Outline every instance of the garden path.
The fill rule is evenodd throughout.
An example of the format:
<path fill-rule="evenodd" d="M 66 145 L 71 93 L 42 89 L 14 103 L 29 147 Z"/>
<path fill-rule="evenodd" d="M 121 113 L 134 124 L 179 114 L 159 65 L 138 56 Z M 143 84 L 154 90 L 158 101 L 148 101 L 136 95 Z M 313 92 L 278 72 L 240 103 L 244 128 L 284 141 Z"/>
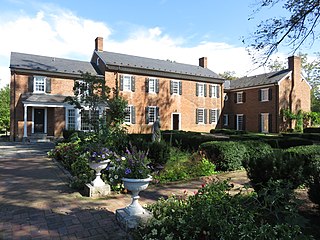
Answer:
<path fill-rule="evenodd" d="M 0 239 L 114 239 L 126 239 L 126 233 L 120 229 L 115 219 L 115 210 L 130 204 L 130 195 L 114 194 L 106 198 L 96 199 L 87 198 L 72 190 L 67 184 L 68 178 L 55 162 L 48 158 L 46 152 L 54 146 L 48 143 L 28 144 L 0 142 Z M 192 195 L 203 184 L 210 181 L 210 177 L 191 181 L 150 186 L 147 190 L 141 193 L 141 204 L 148 204 L 154 202 L 160 197 L 166 197 L 173 194 L 182 195 L 186 192 Z M 235 185 L 243 184 L 248 181 L 244 172 L 237 172 L 218 176 L 222 179 L 231 178 Z M 238 181 L 233 181 L 233 176 L 237 176 Z"/>

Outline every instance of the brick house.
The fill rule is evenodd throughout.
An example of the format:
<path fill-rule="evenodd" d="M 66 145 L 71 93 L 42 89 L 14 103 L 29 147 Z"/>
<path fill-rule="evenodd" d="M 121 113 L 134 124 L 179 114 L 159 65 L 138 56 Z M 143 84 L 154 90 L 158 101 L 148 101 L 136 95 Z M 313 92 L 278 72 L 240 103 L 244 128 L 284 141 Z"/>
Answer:
<path fill-rule="evenodd" d="M 261 132 L 268 133 L 284 131 L 290 127 L 282 115 L 282 109 L 290 109 L 294 114 L 300 110 L 308 112 L 310 109 L 310 86 L 301 74 L 301 61 L 300 57 L 293 56 L 288 58 L 288 69 L 254 76 L 246 77 L 231 81 L 227 81 L 225 85 L 225 103 L 221 120 L 223 128 L 227 128 L 239 130 L 245 130 L 255 132 Z"/>
<path fill-rule="evenodd" d="M 11 114 L 11 140 L 20 140 L 35 137 L 46 137 L 57 138 L 61 137 L 63 129 L 90 130 L 90 126 L 83 121 L 83 116 L 88 113 L 79 111 L 64 101 L 65 97 L 73 94 L 74 81 L 81 81 L 80 71 L 89 73 L 99 78 L 104 78 L 108 86 L 113 88 L 117 83 L 121 94 L 128 102 L 128 113 L 125 119 L 130 133 L 151 133 L 151 127 L 156 118 L 160 115 L 162 129 L 207 132 L 213 128 L 220 127 L 218 122 L 223 106 L 223 80 L 218 75 L 207 68 L 207 57 L 199 58 L 199 66 L 192 65 L 103 51 L 103 39 L 98 37 L 95 41 L 95 48 L 90 62 L 19 53 L 12 52 L 10 65 L 11 73 L 11 104 L 10 108 Z"/>

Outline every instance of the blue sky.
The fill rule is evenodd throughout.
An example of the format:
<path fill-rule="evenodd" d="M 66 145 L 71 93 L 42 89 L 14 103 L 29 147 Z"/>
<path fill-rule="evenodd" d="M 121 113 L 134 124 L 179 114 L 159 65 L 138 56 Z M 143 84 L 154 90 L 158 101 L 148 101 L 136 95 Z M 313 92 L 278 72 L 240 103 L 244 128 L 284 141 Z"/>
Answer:
<path fill-rule="evenodd" d="M 89 61 L 94 47 L 94 39 L 98 36 L 104 37 L 104 50 L 160 59 L 169 59 L 179 62 L 197 65 L 199 57 L 208 56 L 208 67 L 217 73 L 221 73 L 225 71 L 235 71 L 237 76 L 252 75 L 254 68 L 241 40 L 242 36 L 247 37 L 250 32 L 254 31 L 257 24 L 264 16 L 275 15 L 281 16 L 287 13 L 282 9 L 277 7 L 252 15 L 256 7 L 256 0 L 203 0 L 199 1 L 189 0 L 127 0 L 117 1 L 97 0 L 93 1 L 63 0 L 42 1 L 8 0 L 0 0 L 0 87 L 9 82 L 9 70 L 10 52 L 20 52 Z M 285 61 L 288 56 L 280 51 L 277 56 Z M 254 17 L 253 20 L 248 21 L 248 17 Z M 266 69 L 259 69 L 258 74 Z"/>

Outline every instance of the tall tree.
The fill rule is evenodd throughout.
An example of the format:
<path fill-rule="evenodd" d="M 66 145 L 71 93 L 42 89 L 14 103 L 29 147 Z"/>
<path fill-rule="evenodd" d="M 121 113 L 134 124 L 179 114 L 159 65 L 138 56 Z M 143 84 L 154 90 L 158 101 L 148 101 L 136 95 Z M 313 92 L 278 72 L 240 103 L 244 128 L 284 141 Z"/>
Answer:
<path fill-rule="evenodd" d="M 230 80 L 234 80 L 238 78 L 238 77 L 235 76 L 235 72 L 233 71 L 224 71 L 223 73 L 219 73 L 219 76 L 225 79 Z"/>
<path fill-rule="evenodd" d="M 319 36 L 318 27 L 320 20 L 320 0 L 258 0 L 258 6 L 257 11 L 267 8 L 273 7 L 278 4 L 281 4 L 283 8 L 289 12 L 288 17 L 275 17 L 269 18 L 263 21 L 257 26 L 257 30 L 250 35 L 244 42 L 247 42 L 248 47 L 263 53 L 263 63 L 265 64 L 271 55 L 278 50 L 279 46 L 284 44 L 292 47 L 294 53 L 304 44 L 308 43 L 312 45 Z M 254 58 L 257 62 L 262 60 L 257 58 L 256 58 L 254 53 Z"/>
<path fill-rule="evenodd" d="M 5 129 L 6 135 L 10 128 L 10 90 L 9 85 L 8 85 L 1 89 L 0 90 L 0 131 Z"/>

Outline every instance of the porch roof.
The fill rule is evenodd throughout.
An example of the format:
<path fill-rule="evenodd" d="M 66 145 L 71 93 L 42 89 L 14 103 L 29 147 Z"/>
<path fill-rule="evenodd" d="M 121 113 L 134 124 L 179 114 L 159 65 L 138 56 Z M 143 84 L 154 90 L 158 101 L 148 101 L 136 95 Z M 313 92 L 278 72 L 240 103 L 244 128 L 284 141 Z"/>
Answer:
<path fill-rule="evenodd" d="M 21 98 L 22 99 L 22 103 L 26 105 L 33 105 L 52 106 L 54 105 L 62 107 L 66 105 L 68 105 L 68 103 L 64 102 L 64 101 L 67 96 L 63 95 L 42 94 L 41 94 L 23 94 Z"/>

